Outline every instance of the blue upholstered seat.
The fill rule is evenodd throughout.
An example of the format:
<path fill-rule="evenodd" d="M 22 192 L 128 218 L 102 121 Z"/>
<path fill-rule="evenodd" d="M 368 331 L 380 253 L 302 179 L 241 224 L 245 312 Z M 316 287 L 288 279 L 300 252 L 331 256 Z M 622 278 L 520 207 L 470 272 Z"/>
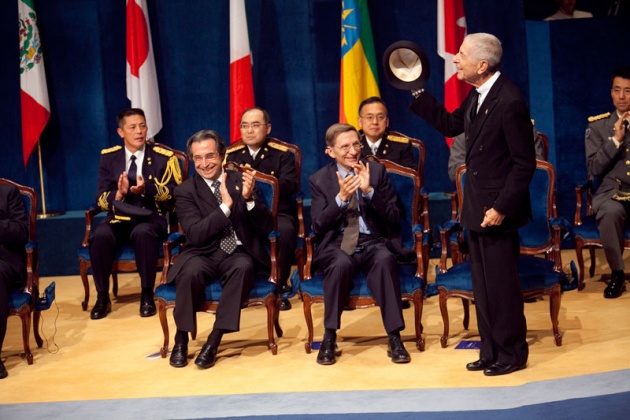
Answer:
<path fill-rule="evenodd" d="M 545 295 L 550 296 L 550 313 L 556 346 L 561 345 L 562 339 L 558 329 L 558 316 L 562 291 L 572 290 L 578 287 L 576 268 L 572 261 L 570 273 L 563 272 L 560 250 L 560 231 L 564 224 L 556 215 L 555 198 L 555 171 L 550 163 L 538 160 L 536 170 L 530 184 L 530 195 L 532 202 L 532 221 L 519 230 L 521 253 L 518 264 L 518 268 L 523 298 L 528 299 Z M 444 331 L 441 341 L 442 348 L 447 346 L 449 327 L 447 301 L 449 297 L 461 297 L 464 307 L 464 328 L 468 330 L 469 312 L 468 301 L 473 300 L 472 283 L 470 272 L 470 265 L 460 247 L 465 244 L 465 233 L 455 219 L 447 223 L 440 233 L 443 250 L 435 282 L 427 287 L 427 296 L 439 295 L 441 312 L 444 325 Z M 456 182 L 459 212 L 462 207 L 463 190 L 466 168 L 463 166 L 458 169 Z M 452 253 L 456 255 L 451 268 L 447 268 L 446 250 L 450 241 Z M 453 240 L 453 232 L 457 235 L 457 239 Z M 544 257 L 536 257 L 540 253 Z"/>
<path fill-rule="evenodd" d="M 398 195 L 401 212 L 401 237 L 403 246 L 415 251 L 416 257 L 412 263 L 402 263 L 398 264 L 402 299 L 414 302 L 414 311 L 416 342 L 416 346 L 421 352 L 426 347 L 422 335 L 422 325 L 421 320 L 423 300 L 423 293 L 426 283 L 424 277 L 425 261 L 428 261 L 429 235 L 425 228 L 429 226 L 428 212 L 424 211 L 419 215 L 421 209 L 428 209 L 428 196 L 420 192 L 420 177 L 415 170 L 403 167 L 387 160 L 379 160 L 385 166 Z M 297 273 L 293 273 L 292 282 L 298 284 L 299 292 L 302 297 L 308 332 L 308 337 L 305 346 L 306 352 L 310 354 L 314 335 L 311 308 L 312 303 L 324 303 L 323 284 L 324 276 L 322 271 L 312 272 L 312 261 L 315 236 L 306 237 L 306 264 L 304 268 L 304 280 L 300 279 Z M 353 308 L 373 307 L 376 303 L 367 286 L 365 273 L 358 273 L 354 278 L 347 306 Z M 422 216 L 423 223 L 418 223 Z"/>
<path fill-rule="evenodd" d="M 33 355 L 30 349 L 30 338 L 31 320 L 32 318 L 33 331 L 37 345 L 40 349 L 44 343 L 39 333 L 39 327 L 40 311 L 36 305 L 39 294 L 39 263 L 38 248 L 36 239 L 37 195 L 34 189 L 13 182 L 7 179 L 0 178 L 0 183 L 12 185 L 18 188 L 20 192 L 28 218 L 29 231 L 28 236 L 28 241 L 25 246 L 26 260 L 26 282 L 25 286 L 12 290 L 9 297 L 9 314 L 19 316 L 22 324 L 22 334 L 25 357 L 29 365 L 33 363 Z"/>
<path fill-rule="evenodd" d="M 278 200 L 278 181 L 274 176 L 256 172 L 256 186 L 261 196 L 266 200 L 267 207 L 271 210 L 274 222 L 274 229 L 269 235 L 269 253 L 271 265 L 271 275 L 255 277 L 253 286 L 243 307 L 263 305 L 267 308 L 267 320 L 268 346 L 273 355 L 277 354 L 277 346 L 274 336 L 274 328 L 278 337 L 282 337 L 283 333 L 279 324 L 278 315 L 281 298 L 279 294 L 277 277 L 278 272 L 276 256 L 277 255 L 276 244 L 278 232 L 277 228 Z M 158 309 L 158 313 L 164 337 L 163 345 L 160 350 L 161 356 L 165 358 L 168 354 L 169 336 L 169 328 L 166 314 L 168 309 L 175 309 L 176 287 L 175 283 L 167 283 L 168 271 L 185 245 L 185 235 L 179 232 L 170 235 L 163 247 L 164 261 L 164 267 L 160 283 L 155 292 Z M 212 280 L 205 288 L 205 302 L 200 311 L 202 312 L 215 313 L 221 297 L 222 289 L 220 278 Z M 232 162 L 228 162 L 225 170 L 244 170 Z M 192 334 L 194 340 L 196 337 L 196 330 Z"/>
<path fill-rule="evenodd" d="M 590 277 L 594 277 L 595 263 L 595 248 L 602 248 L 603 246 L 599 232 L 597 228 L 595 218 L 592 207 L 592 198 L 601 183 L 600 179 L 596 177 L 589 177 L 589 180 L 583 185 L 576 186 L 576 207 L 572 232 L 574 236 L 576 253 L 579 271 L 579 291 L 584 288 L 584 272 L 583 247 L 589 248 L 591 263 L 589 270 Z M 630 226 L 627 224 L 624 231 L 624 249 L 630 249 Z"/>

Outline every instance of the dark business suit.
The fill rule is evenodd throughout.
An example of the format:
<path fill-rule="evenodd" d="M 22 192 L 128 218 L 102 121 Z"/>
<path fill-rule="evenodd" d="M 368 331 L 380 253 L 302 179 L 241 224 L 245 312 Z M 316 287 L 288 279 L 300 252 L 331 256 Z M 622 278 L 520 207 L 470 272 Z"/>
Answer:
<path fill-rule="evenodd" d="M 466 158 L 467 174 L 464 187 L 464 202 L 460 223 L 470 231 L 470 249 L 471 271 L 479 331 L 482 341 L 480 357 L 500 363 L 519 366 L 526 363 L 528 356 L 528 346 L 526 340 L 526 324 L 517 266 L 519 251 L 518 228 L 526 224 L 531 213 L 529 193 L 529 184 L 535 170 L 535 153 L 531 135 L 533 129 L 528 110 L 517 88 L 501 74 L 488 93 L 474 118 L 470 114 L 477 95 L 476 89 L 472 90 L 460 108 L 450 113 L 427 92 L 423 92 L 411 105 L 411 110 L 423 118 L 447 137 L 453 137 L 464 131 L 466 136 Z M 491 208 L 506 216 L 501 225 L 484 228 L 480 227 L 486 211 Z"/>
<path fill-rule="evenodd" d="M 316 268 L 323 270 L 325 274 L 323 285 L 325 306 L 324 325 L 326 329 L 339 329 L 341 314 L 347 301 L 353 277 L 358 270 L 366 271 L 368 287 L 379 305 L 385 329 L 389 334 L 404 329 L 404 321 L 402 315 L 401 296 L 396 257 L 405 253 L 401 245 L 399 224 L 400 216 L 395 190 L 389 179 L 384 166 L 375 162 L 369 162 L 370 184 L 374 190 L 372 198 L 367 200 L 359 190 L 359 211 L 371 234 L 359 237 L 359 245 L 365 244 L 365 251 L 349 255 L 340 249 L 343 236 L 342 230 L 346 223 L 346 208 L 340 208 L 336 201 L 336 197 L 339 192 L 339 185 L 336 173 L 338 169 L 336 162 L 332 162 L 319 170 L 310 177 L 312 227 L 318 243 L 314 258 Z"/>
<path fill-rule="evenodd" d="M 208 281 L 220 277 L 223 288 L 222 294 L 216 314 L 214 328 L 226 331 L 239 331 L 241 304 L 245 301 L 252 286 L 255 273 L 269 272 L 270 262 L 269 256 L 265 249 L 269 234 L 273 228 L 272 215 L 261 199 L 257 198 L 252 209 L 248 210 L 247 205 L 241 194 L 242 188 L 242 178 L 240 173 L 228 171 L 226 186 L 233 200 L 229 219 L 225 215 L 211 189 L 203 178 L 197 174 L 179 186 L 175 191 L 177 215 L 186 238 L 184 250 L 168 273 L 168 283 L 175 281 L 176 287 L 176 306 L 174 317 L 178 330 L 193 331 L 195 327 L 195 312 L 204 301 L 204 289 Z M 243 244 L 230 256 L 219 248 L 223 229 L 231 223 L 238 239 Z"/>
<path fill-rule="evenodd" d="M 380 159 L 386 159 L 401 165 L 415 170 L 417 167 L 417 162 L 413 154 L 411 142 L 407 138 L 391 135 L 390 135 L 388 131 L 385 131 L 376 153 L 373 152 L 362 130 L 360 132 L 361 138 L 361 143 L 363 147 L 361 150 L 361 156 L 373 155 Z"/>
<path fill-rule="evenodd" d="M 624 271 L 623 250 L 623 244 L 625 223 L 627 219 L 629 202 L 620 202 L 611 198 L 620 189 L 617 180 L 630 185 L 630 132 L 627 131 L 622 141 L 622 145 L 618 148 L 611 139 L 614 135 L 614 125 L 619 117 L 616 111 L 614 112 L 592 117 L 585 134 L 585 148 L 587 165 L 589 174 L 601 180 L 601 184 L 598 188 L 593 198 L 593 209 L 596 215 L 597 226 L 600 233 L 607 261 L 611 269 Z"/>
<path fill-rule="evenodd" d="M 267 138 L 253 160 L 247 146 L 243 144 L 242 148 L 234 149 L 228 154 L 226 160 L 250 167 L 260 172 L 275 176 L 279 182 L 278 225 L 279 234 L 278 243 L 278 261 L 280 269 L 279 278 L 281 286 L 285 285 L 289 277 L 294 259 L 297 236 L 297 209 L 295 197 L 298 186 L 295 157 L 286 147 Z"/>
<path fill-rule="evenodd" d="M 9 298 L 11 290 L 24 284 L 26 259 L 25 246 L 28 240 L 28 217 L 19 190 L 12 185 L 2 184 L 0 188 L 0 352 L 5 335 L 9 310 Z"/>
<path fill-rule="evenodd" d="M 102 211 L 107 212 L 105 217 L 92 233 L 89 250 L 94 280 L 97 292 L 108 293 L 115 247 L 123 243 L 131 243 L 134 249 L 142 287 L 153 290 L 155 282 L 159 248 L 167 234 L 167 221 L 163 215 L 168 207 L 173 206 L 173 190 L 181 181 L 181 172 L 177 157 L 170 151 L 147 144 L 145 148 L 142 173 L 145 184 L 145 193 L 141 196 L 129 192 L 123 201 L 149 210 L 153 213 L 145 221 L 114 215 L 115 199 L 119 177 L 126 169 L 125 147 L 117 146 L 103 150 L 100 161 L 96 205 Z"/>

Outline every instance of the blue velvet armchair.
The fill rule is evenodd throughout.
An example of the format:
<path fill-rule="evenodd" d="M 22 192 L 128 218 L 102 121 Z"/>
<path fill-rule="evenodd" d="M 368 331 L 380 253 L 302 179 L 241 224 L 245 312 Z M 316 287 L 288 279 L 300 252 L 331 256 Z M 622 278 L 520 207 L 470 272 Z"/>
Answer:
<path fill-rule="evenodd" d="M 571 274 L 564 274 L 560 251 L 560 236 L 562 224 L 557 217 L 555 203 L 555 172 L 553 166 L 548 162 L 537 160 L 536 170 L 530 185 L 530 195 L 532 202 L 532 221 L 519 230 L 521 256 L 518 265 L 523 299 L 527 300 L 541 296 L 550 296 L 550 315 L 555 344 L 560 347 L 563 338 L 559 332 L 558 321 L 562 291 L 574 290 L 577 286 L 575 265 L 571 262 Z M 444 326 L 443 334 L 440 340 L 442 348 L 447 346 L 449 333 L 449 318 L 447 306 L 447 300 L 452 297 L 462 298 L 464 313 L 463 326 L 467 331 L 469 324 L 469 302 L 474 300 L 470 270 L 470 265 L 465 255 L 465 232 L 456 220 L 452 220 L 441 230 L 442 252 L 435 283 L 430 284 L 427 289 L 427 296 L 439 295 L 440 309 Z M 456 183 L 459 212 L 463 204 L 463 188 L 466 171 L 465 165 L 458 168 Z M 464 247 L 455 252 L 451 268 L 447 268 L 447 249 L 454 231 L 460 237 L 456 243 Z"/>
<path fill-rule="evenodd" d="M 91 208 L 85 211 L 85 218 L 86 222 L 83 240 L 78 250 L 79 268 L 80 276 L 84 289 L 84 299 L 82 303 L 82 310 L 87 310 L 90 293 L 90 289 L 88 279 L 88 270 L 91 266 L 91 261 L 89 253 L 89 240 L 95 217 L 101 212 L 99 208 Z M 112 291 L 114 296 L 118 296 L 118 280 L 117 273 L 120 272 L 128 273 L 137 271 L 135 252 L 132 246 L 128 244 L 117 247 L 112 270 Z M 181 151 L 173 149 L 162 144 L 156 143 L 156 145 L 162 148 L 173 152 L 178 159 L 181 166 L 182 182 L 186 180 L 188 176 L 189 166 L 189 160 L 187 154 Z M 173 211 L 169 211 L 167 215 L 169 227 L 169 234 L 178 231 L 178 223 L 175 215 Z M 163 259 L 164 257 L 162 248 L 160 248 L 157 264 L 158 268 L 162 268 L 164 263 Z"/>
<path fill-rule="evenodd" d="M 398 194 L 401 210 L 401 229 L 403 246 L 415 251 L 415 261 L 411 263 L 400 263 L 398 267 L 403 301 L 411 301 L 414 305 L 414 322 L 416 342 L 416 347 L 423 352 L 425 348 L 425 342 L 422 336 L 423 328 L 421 321 L 423 305 L 423 293 L 426 285 L 425 278 L 425 263 L 429 256 L 429 235 L 426 229 L 429 224 L 429 216 L 427 211 L 423 211 L 419 216 L 420 208 L 426 209 L 428 205 L 428 195 L 420 192 L 420 178 L 416 170 L 407 168 L 386 160 L 379 160 L 373 156 L 369 159 L 383 163 Z M 324 303 L 323 283 L 324 275 L 322 271 L 314 271 L 312 266 L 315 241 L 315 237 L 311 235 L 306 238 L 306 260 L 302 282 L 295 276 L 295 280 L 299 281 L 299 292 L 302 298 L 308 334 L 305 350 L 309 354 L 312 350 L 314 333 L 312 311 L 312 303 Z M 365 274 L 359 273 L 355 278 L 350 291 L 347 307 L 354 309 L 376 306 L 376 302 L 369 291 Z"/>
<path fill-rule="evenodd" d="M 592 207 L 592 198 L 602 181 L 596 177 L 589 177 L 585 184 L 576 186 L 576 206 L 574 220 L 573 233 L 575 240 L 575 247 L 579 273 L 579 284 L 578 289 L 582 291 L 585 286 L 584 282 L 585 274 L 583 251 L 585 247 L 589 250 L 591 264 L 589 270 L 589 276 L 593 278 L 595 269 L 595 249 L 603 247 L 599 231 L 596 225 L 595 216 Z M 624 232 L 624 249 L 630 249 L 630 227 L 626 226 Z"/>
<path fill-rule="evenodd" d="M 37 300 L 39 296 L 39 260 L 36 236 L 36 225 L 38 198 L 35 190 L 29 187 L 18 184 L 7 179 L 0 178 L 0 183 L 13 185 L 19 189 L 28 217 L 29 232 L 28 233 L 28 241 L 25 247 L 26 257 L 26 283 L 24 287 L 12 290 L 9 300 L 9 314 L 20 317 L 22 325 L 22 332 L 24 352 L 25 357 L 29 365 L 33 363 L 33 355 L 30 348 L 30 338 L 31 320 L 32 318 L 34 336 L 38 347 L 42 347 L 43 341 L 39 333 L 39 327 L 40 311 L 37 307 Z"/>
<path fill-rule="evenodd" d="M 274 229 L 269 236 L 269 254 L 271 265 L 271 272 L 269 276 L 261 275 L 255 278 L 253 286 L 249 294 L 247 301 L 243 303 L 243 308 L 265 305 L 267 312 L 268 347 L 273 355 L 277 355 L 277 346 L 274 336 L 274 328 L 278 337 L 282 337 L 283 332 L 279 324 L 279 309 L 281 301 L 281 296 L 278 287 L 278 266 L 276 245 L 278 230 L 277 220 L 279 192 L 277 179 L 273 176 L 257 172 L 255 176 L 256 182 L 256 187 L 266 202 L 267 206 L 272 212 L 274 223 Z M 164 340 L 160 351 L 161 357 L 166 358 L 168 354 L 169 338 L 169 327 L 167 317 L 167 310 L 175 308 L 176 287 L 174 283 L 167 283 L 168 272 L 185 244 L 185 235 L 179 231 L 171 234 L 163 246 L 164 258 L 164 266 L 159 286 L 156 288 L 155 295 L 157 301 L 158 313 Z M 222 289 L 220 278 L 212 280 L 205 288 L 205 302 L 199 312 L 215 313 L 221 297 Z M 244 169 L 233 162 L 229 162 L 224 165 L 226 170 L 244 171 Z M 192 340 L 196 339 L 197 328 L 192 334 Z"/>

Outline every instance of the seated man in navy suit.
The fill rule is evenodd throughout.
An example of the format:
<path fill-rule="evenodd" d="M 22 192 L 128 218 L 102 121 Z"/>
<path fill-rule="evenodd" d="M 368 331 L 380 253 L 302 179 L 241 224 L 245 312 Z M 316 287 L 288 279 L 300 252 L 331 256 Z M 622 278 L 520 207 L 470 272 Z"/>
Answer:
<path fill-rule="evenodd" d="M 26 278 L 26 261 L 25 246 L 28 240 L 28 216 L 18 189 L 11 185 L 0 185 L 0 354 L 7 327 L 7 320 L 9 313 L 9 299 L 11 290 L 16 287 L 23 286 Z M 7 377 L 8 373 L 4 365 L 0 359 L 0 379 Z"/>
<path fill-rule="evenodd" d="M 225 143 L 219 134 L 211 130 L 203 130 L 194 134 L 187 142 L 187 152 L 190 159 L 194 162 L 196 173 L 175 190 L 177 216 L 186 238 L 185 248 L 168 273 L 168 282 L 176 283 L 176 305 L 174 316 L 177 328 L 170 363 L 174 367 L 187 366 L 188 333 L 196 329 L 195 313 L 205 300 L 205 287 L 211 279 L 221 278 L 222 292 L 213 329 L 194 362 L 200 369 L 207 369 L 214 365 L 219 344 L 224 333 L 239 331 L 241 305 L 246 300 L 254 282 L 255 275 L 261 272 L 270 273 L 270 259 L 265 248 L 268 244 L 268 235 L 273 229 L 273 216 L 262 199 L 254 194 L 254 170 L 249 170 L 244 173 L 223 170 L 222 164 L 226 151 Z"/>
<path fill-rule="evenodd" d="M 340 327 L 341 314 L 347 302 L 353 277 L 360 270 L 367 273 L 367 284 L 381 311 L 382 318 L 388 337 L 388 355 L 394 363 L 409 363 L 410 357 L 401 341 L 400 333 L 405 327 L 402 314 L 401 295 L 397 264 L 397 256 L 404 253 L 400 240 L 399 227 L 400 211 L 398 207 L 396 193 L 383 165 L 375 162 L 364 163 L 360 158 L 361 150 L 360 137 L 355 128 L 347 124 L 333 124 L 326 132 L 326 152 L 334 161 L 319 170 L 310 177 L 312 228 L 318 243 L 314 257 L 314 266 L 324 271 L 324 322 L 325 332 L 317 358 L 318 364 L 329 365 L 336 363 L 336 332 Z"/>

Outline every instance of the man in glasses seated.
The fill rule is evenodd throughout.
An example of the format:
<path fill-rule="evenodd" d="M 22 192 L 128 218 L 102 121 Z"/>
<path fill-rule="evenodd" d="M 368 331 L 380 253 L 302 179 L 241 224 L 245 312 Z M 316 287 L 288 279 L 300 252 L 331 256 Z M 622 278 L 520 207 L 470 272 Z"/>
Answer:
<path fill-rule="evenodd" d="M 412 150 L 412 146 L 408 138 L 390 135 L 387 129 L 389 125 L 388 111 L 385 103 L 380 97 L 372 96 L 362 101 L 359 107 L 359 117 L 358 121 L 360 130 L 362 148 L 361 152 L 361 156 L 373 155 L 380 159 L 386 159 L 407 167 L 414 169 L 418 166 Z"/>
<path fill-rule="evenodd" d="M 333 124 L 326 132 L 326 154 L 335 160 L 319 170 L 310 177 L 312 229 L 317 238 L 317 245 L 314 255 L 314 268 L 324 271 L 324 322 L 325 332 L 317 358 L 317 364 L 330 365 L 336 363 L 336 332 L 340 327 L 341 315 L 346 304 L 353 279 L 359 270 L 367 273 L 367 285 L 379 306 L 384 326 L 388 336 L 388 355 L 393 363 L 409 363 L 410 357 L 401 341 L 400 333 L 405 327 L 402 312 L 401 295 L 397 264 L 397 256 L 404 253 L 399 236 L 400 211 L 397 204 L 396 192 L 383 165 L 375 162 L 365 162 L 360 159 L 361 145 L 359 134 L 353 126 L 346 124 Z"/>

